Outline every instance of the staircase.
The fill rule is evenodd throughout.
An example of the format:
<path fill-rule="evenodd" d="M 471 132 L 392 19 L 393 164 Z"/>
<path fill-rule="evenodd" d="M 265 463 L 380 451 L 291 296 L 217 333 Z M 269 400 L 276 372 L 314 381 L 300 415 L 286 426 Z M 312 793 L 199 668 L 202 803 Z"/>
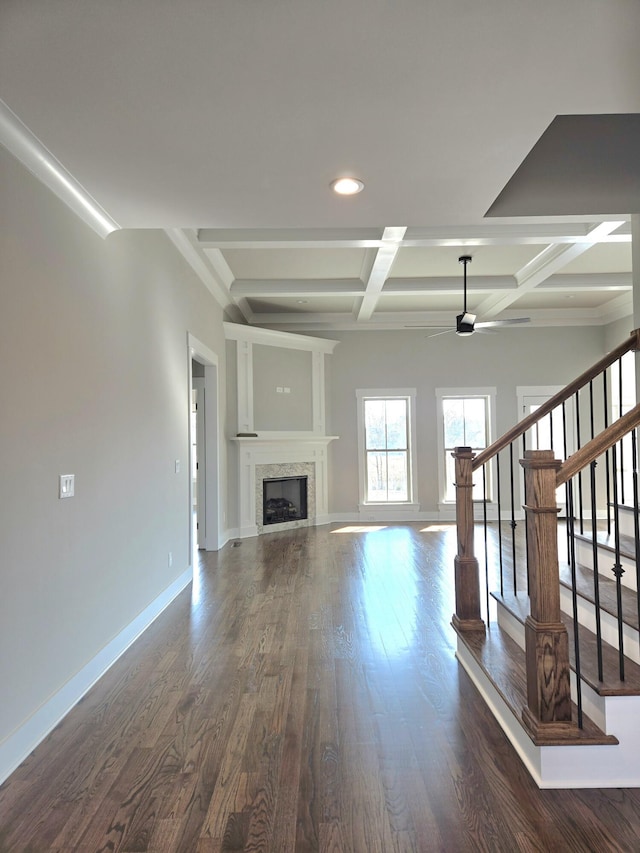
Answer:
<path fill-rule="evenodd" d="M 640 787 L 640 647 L 638 581 L 638 458 L 636 429 L 640 424 L 640 405 L 609 424 L 612 393 L 609 370 L 626 352 L 640 350 L 639 330 L 541 408 L 475 457 L 468 447 L 455 449 L 458 552 L 455 561 L 457 655 L 540 788 L 623 787 Z M 577 424 L 577 451 L 566 460 L 556 459 L 552 449 L 526 449 L 526 435 L 535 423 L 548 415 L 566 418 L 565 402 L 570 398 L 589 425 L 589 440 L 584 443 Z M 497 489 L 512 496 L 509 507 L 497 506 L 497 522 L 487 521 L 488 498 L 484 495 L 482 524 L 475 521 L 472 494 L 474 476 L 486 483 L 510 469 L 513 475 L 515 452 L 524 471 L 526 527 L 515 523 L 521 508 L 514 505 L 515 487 Z M 617 459 L 629 454 L 631 437 L 633 477 L 622 501 Z M 556 489 L 562 485 L 566 491 L 566 520 L 558 520 Z M 596 436 L 593 424 L 600 418 L 605 427 Z M 500 453 L 510 456 L 501 466 Z M 482 570 L 475 550 L 484 558 Z M 593 417 L 601 402 L 602 415 Z"/>

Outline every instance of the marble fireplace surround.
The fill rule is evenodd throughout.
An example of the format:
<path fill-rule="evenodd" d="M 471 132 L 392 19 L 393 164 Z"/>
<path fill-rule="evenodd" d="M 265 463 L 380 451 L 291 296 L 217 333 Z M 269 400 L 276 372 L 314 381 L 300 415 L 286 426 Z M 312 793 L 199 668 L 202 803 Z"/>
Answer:
<path fill-rule="evenodd" d="M 328 445 L 337 436 L 307 436 L 303 437 L 291 435 L 285 438 L 236 437 L 232 440 L 238 443 L 238 481 L 240 512 L 239 538 L 244 538 L 296 527 L 314 526 L 328 523 L 327 452 Z M 307 476 L 307 518 L 280 524 L 270 524 L 264 532 L 262 515 L 263 507 L 263 479 L 286 476 Z"/>

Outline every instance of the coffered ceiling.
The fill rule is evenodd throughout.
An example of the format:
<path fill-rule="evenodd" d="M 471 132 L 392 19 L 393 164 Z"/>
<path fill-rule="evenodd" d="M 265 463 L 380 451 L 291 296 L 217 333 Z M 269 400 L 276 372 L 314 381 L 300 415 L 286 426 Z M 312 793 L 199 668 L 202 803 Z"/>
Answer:
<path fill-rule="evenodd" d="M 515 3 L 511 0 L 408 0 L 399 3 L 350 0 L 137 0 L 128 4 L 110 0 L 4 0 L 0 7 L 0 96 L 10 112 L 118 228 L 163 228 L 234 320 L 295 331 L 450 326 L 462 307 L 462 254 L 469 254 L 469 307 L 482 320 L 530 316 L 532 325 L 601 324 L 629 315 L 632 309 L 631 214 L 640 212 L 640 50 L 640 4 L 632 0 Z M 366 184 L 359 196 L 340 199 L 328 189 L 332 178 L 349 173 Z"/>

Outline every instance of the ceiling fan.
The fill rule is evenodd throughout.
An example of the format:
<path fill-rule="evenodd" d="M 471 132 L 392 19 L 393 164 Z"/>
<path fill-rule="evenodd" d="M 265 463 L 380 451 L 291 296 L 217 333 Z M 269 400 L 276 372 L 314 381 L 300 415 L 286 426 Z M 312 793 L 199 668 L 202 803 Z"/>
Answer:
<path fill-rule="evenodd" d="M 467 266 L 472 260 L 472 255 L 464 255 L 459 257 L 459 262 L 463 264 L 464 270 L 463 295 L 463 311 L 456 316 L 456 328 L 447 329 L 427 337 L 433 337 L 450 332 L 454 331 L 461 336 L 469 336 L 479 329 L 526 323 L 530 323 L 530 318 L 519 318 L 499 320 L 487 321 L 476 323 L 476 315 L 467 311 Z"/>

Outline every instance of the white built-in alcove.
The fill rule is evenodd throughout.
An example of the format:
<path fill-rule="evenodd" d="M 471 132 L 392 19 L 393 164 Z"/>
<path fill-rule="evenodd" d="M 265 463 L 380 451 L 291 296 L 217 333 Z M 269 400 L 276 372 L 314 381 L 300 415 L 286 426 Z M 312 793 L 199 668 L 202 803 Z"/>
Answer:
<path fill-rule="evenodd" d="M 230 438 L 237 448 L 238 537 L 256 536 L 263 532 L 263 480 L 303 476 L 307 478 L 307 518 L 268 525 L 268 531 L 328 523 L 328 445 L 338 437 L 326 435 L 325 396 L 325 358 L 332 353 L 338 342 L 329 340 L 229 323 L 224 323 L 226 339 L 235 343 L 237 395 L 237 435 Z"/>

